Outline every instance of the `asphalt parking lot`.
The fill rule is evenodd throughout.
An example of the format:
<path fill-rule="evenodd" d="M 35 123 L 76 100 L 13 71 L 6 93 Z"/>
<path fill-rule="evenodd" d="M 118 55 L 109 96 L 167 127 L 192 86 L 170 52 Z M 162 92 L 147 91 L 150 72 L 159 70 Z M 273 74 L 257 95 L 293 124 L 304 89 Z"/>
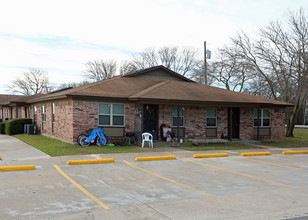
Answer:
<path fill-rule="evenodd" d="M 133 219 L 301 219 L 308 218 L 308 154 L 289 155 L 275 154 L 268 156 L 244 157 L 234 153 L 233 156 L 216 158 L 193 158 L 191 152 L 178 152 L 177 160 L 139 161 L 135 161 L 132 154 L 108 155 L 91 155 L 92 158 L 101 158 L 115 155 L 115 163 L 72 165 L 67 165 L 66 161 L 72 157 L 43 158 L 34 160 L 0 161 L 0 166 L 8 165 L 35 164 L 36 170 L 0 172 L 0 219 Z"/>

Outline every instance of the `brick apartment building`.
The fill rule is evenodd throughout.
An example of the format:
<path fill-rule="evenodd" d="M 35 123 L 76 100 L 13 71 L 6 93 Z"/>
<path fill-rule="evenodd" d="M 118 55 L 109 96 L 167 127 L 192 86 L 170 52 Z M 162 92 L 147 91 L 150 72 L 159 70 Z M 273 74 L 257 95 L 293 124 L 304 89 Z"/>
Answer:
<path fill-rule="evenodd" d="M 50 93 L 30 96 L 14 96 L 0 95 L 0 119 L 22 118 L 27 117 L 32 118 L 42 134 L 51 136 L 69 142 L 76 142 L 77 135 L 90 128 L 102 127 L 104 131 L 113 137 L 124 137 L 127 132 L 133 132 L 138 135 L 145 131 L 153 134 L 155 139 L 160 139 L 160 126 L 164 124 L 170 126 L 178 137 L 184 138 L 193 137 L 197 139 L 237 139 L 244 140 L 264 138 L 277 139 L 284 137 L 285 123 L 285 108 L 291 104 L 273 100 L 196 83 L 162 66 L 158 66 L 150 68 L 75 88 L 66 89 Z"/>

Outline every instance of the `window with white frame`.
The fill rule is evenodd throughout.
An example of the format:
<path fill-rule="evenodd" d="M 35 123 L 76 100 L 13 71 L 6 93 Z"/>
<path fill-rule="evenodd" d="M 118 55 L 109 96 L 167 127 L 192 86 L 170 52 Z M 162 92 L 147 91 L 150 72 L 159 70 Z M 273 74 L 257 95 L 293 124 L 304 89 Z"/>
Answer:
<path fill-rule="evenodd" d="M 46 104 L 42 105 L 42 129 L 45 130 L 46 130 L 46 105 L 44 105 Z"/>
<path fill-rule="evenodd" d="M 173 106 L 172 111 L 173 127 L 178 127 L 178 106 Z M 179 125 L 180 127 L 184 127 L 184 107 L 180 106 L 179 109 Z"/>
<path fill-rule="evenodd" d="M 37 107 L 35 106 L 33 106 L 34 122 L 35 125 L 37 122 Z"/>
<path fill-rule="evenodd" d="M 210 127 L 214 128 L 215 127 L 216 129 L 217 125 L 217 115 L 216 108 L 207 108 L 206 111 L 206 127 Z"/>
<path fill-rule="evenodd" d="M 259 122 L 259 126 L 262 127 L 270 127 L 270 120 L 271 122 L 270 114 L 270 110 L 268 109 L 260 109 Z M 258 125 L 258 109 L 256 109 L 258 108 L 254 109 L 254 126 L 257 127 Z"/>
<path fill-rule="evenodd" d="M 99 125 L 102 126 L 124 126 L 124 104 L 119 104 L 103 103 L 99 103 Z"/>

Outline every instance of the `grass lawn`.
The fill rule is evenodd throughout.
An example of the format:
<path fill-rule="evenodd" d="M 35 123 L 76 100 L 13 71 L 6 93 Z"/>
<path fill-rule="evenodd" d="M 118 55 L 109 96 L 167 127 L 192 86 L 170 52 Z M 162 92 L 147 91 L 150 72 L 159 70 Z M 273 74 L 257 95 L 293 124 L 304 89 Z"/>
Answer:
<path fill-rule="evenodd" d="M 101 146 L 91 145 L 87 147 L 84 147 L 63 142 L 55 139 L 40 135 L 17 134 L 15 137 L 28 144 L 36 148 L 53 157 L 58 156 L 78 155 L 95 154 L 121 153 L 127 153 L 150 152 L 154 152 L 163 151 L 163 149 L 155 148 L 142 148 L 138 146 L 116 146 L 112 147 L 106 146 Z"/>
<path fill-rule="evenodd" d="M 116 146 L 112 147 L 106 146 L 101 146 L 91 145 L 87 147 L 82 147 L 78 145 L 74 145 L 63 142 L 55 139 L 40 135 L 33 135 L 19 134 L 14 136 L 15 137 L 53 157 L 56 156 L 80 155 L 93 154 L 123 153 L 155 152 L 160 152 L 165 150 L 161 148 L 142 148 L 138 146 Z M 308 129 L 294 129 L 294 138 L 286 138 L 280 141 L 263 141 L 261 145 L 276 147 L 287 148 L 308 147 Z M 220 144 L 206 144 L 198 146 L 178 146 L 173 148 L 186 150 L 191 151 L 199 151 L 222 150 L 229 150 L 254 149 L 262 149 L 251 145 L 247 145 L 240 143 L 222 143 Z"/>
<path fill-rule="evenodd" d="M 220 150 L 232 150 L 251 149 L 262 149 L 261 147 L 257 147 L 240 143 L 222 143 L 220 144 L 205 144 L 197 146 L 179 146 L 175 147 L 177 148 L 190 151 L 203 151 Z"/>
<path fill-rule="evenodd" d="M 284 148 L 293 148 L 304 147 L 308 147 L 308 129 L 294 129 L 294 136 L 293 138 L 289 137 L 287 137 L 283 140 L 279 141 L 262 141 L 262 145 L 277 147 Z"/>

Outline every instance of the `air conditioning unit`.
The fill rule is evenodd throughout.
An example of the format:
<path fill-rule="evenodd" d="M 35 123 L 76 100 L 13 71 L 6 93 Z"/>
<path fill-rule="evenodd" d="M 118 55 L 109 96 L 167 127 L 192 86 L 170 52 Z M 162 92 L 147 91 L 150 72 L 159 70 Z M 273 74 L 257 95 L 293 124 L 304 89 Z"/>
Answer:
<path fill-rule="evenodd" d="M 36 134 L 36 132 L 35 125 L 31 124 L 25 124 L 24 127 L 24 133 L 27 134 Z"/>

